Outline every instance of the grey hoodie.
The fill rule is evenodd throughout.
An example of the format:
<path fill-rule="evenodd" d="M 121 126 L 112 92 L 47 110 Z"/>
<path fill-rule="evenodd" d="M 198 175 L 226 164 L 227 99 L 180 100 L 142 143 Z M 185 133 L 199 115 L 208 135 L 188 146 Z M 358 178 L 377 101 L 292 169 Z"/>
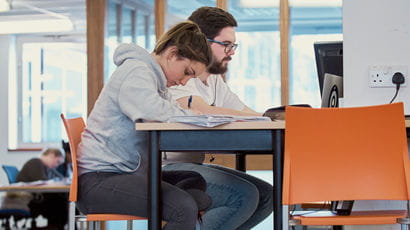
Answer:
<path fill-rule="evenodd" d="M 114 53 L 114 62 L 118 67 L 102 90 L 87 120 L 87 126 L 82 135 L 82 141 L 79 146 L 78 160 L 79 174 L 94 171 L 129 173 L 147 169 L 148 139 L 148 132 L 135 131 L 135 122 L 154 121 L 166 122 L 173 115 L 192 115 L 191 111 L 182 109 L 177 102 L 171 99 L 166 87 L 166 78 L 159 64 L 146 50 L 138 46 L 130 44 L 121 44 Z"/>

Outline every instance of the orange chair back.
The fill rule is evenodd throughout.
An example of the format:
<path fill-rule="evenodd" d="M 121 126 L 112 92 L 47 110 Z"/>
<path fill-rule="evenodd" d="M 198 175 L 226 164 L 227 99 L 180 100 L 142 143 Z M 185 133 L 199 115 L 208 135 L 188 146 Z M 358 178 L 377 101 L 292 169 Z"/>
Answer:
<path fill-rule="evenodd" d="M 77 150 L 78 146 L 81 141 L 81 135 L 85 128 L 85 123 L 82 117 L 67 119 L 65 118 L 63 114 L 61 114 L 61 118 L 64 124 L 68 138 L 71 154 L 73 171 L 72 180 L 70 187 L 70 191 L 69 198 L 70 201 L 75 202 L 77 201 L 78 181 L 78 177 L 77 154 Z"/>
<path fill-rule="evenodd" d="M 403 103 L 395 103 L 386 105 L 349 108 L 328 108 L 318 109 L 295 107 L 287 107 L 286 112 L 285 146 L 284 167 L 283 204 L 287 205 L 318 201 L 343 200 L 409 200 L 409 190 L 409 161 L 403 107 Z"/>

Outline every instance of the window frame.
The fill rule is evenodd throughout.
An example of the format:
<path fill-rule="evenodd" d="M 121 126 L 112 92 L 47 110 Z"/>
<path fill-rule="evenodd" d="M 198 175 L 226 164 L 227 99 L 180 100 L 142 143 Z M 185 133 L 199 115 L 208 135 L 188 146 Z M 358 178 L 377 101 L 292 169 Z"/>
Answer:
<path fill-rule="evenodd" d="M 15 79 L 9 79 L 10 81 L 14 81 L 13 89 L 9 88 L 9 104 L 14 96 L 15 105 L 9 105 L 9 109 L 13 111 L 16 117 L 9 117 L 9 121 L 15 127 L 15 131 L 8 130 L 9 137 L 8 144 L 8 149 L 11 151 L 21 150 L 30 151 L 37 151 L 42 149 L 47 146 L 53 146 L 60 147 L 62 142 L 40 142 L 36 143 L 23 141 L 23 95 L 22 97 L 23 89 L 23 45 L 27 43 L 82 43 L 86 48 L 86 38 L 85 34 L 79 34 L 77 35 L 55 35 L 51 36 L 45 35 L 22 35 L 16 36 L 15 49 L 15 61 L 16 65 L 15 67 L 16 71 Z M 87 99 L 87 87 L 85 84 L 82 89 L 85 89 L 85 100 Z M 86 106 L 86 101 L 84 103 Z M 84 117 L 86 114 L 83 114 Z"/>

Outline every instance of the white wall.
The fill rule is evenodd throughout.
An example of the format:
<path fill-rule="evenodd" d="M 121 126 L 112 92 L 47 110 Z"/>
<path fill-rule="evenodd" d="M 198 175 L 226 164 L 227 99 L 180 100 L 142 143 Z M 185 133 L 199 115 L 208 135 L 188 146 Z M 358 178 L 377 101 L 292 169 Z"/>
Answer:
<path fill-rule="evenodd" d="M 395 88 L 370 88 L 368 74 L 369 66 L 376 65 L 406 65 L 409 73 L 410 69 L 410 13 L 409 15 L 410 4 L 410 0 L 343 0 L 343 29 L 344 51 L 344 106 L 353 106 L 383 104 L 389 103 L 395 93 Z M 407 86 L 401 88 L 395 101 L 402 101 L 406 98 L 405 109 L 406 113 L 410 115 L 410 77 L 408 73 L 406 80 Z"/>
<path fill-rule="evenodd" d="M 410 0 L 343 0 L 343 6 L 344 78 L 344 106 L 356 106 L 382 104 L 389 103 L 395 92 L 395 88 L 369 88 L 369 66 L 376 65 L 406 65 L 409 73 L 410 67 L 410 15 L 408 12 L 410 8 Z M 391 209 L 405 209 L 405 202 L 397 201 L 361 201 L 355 203 L 354 210 Z M 410 78 L 408 74 L 406 79 L 407 85 L 401 89 L 395 101 L 403 101 L 406 97 L 405 109 L 407 114 L 410 114 Z M 346 227 L 346 230 L 351 229 L 357 230 L 362 229 L 378 229 L 382 230 L 393 229 L 400 229 L 399 225 L 383 226 L 354 226 Z"/>
<path fill-rule="evenodd" d="M 9 67 L 9 54 L 11 50 L 10 48 L 14 41 L 14 36 L 0 35 L 0 101 L 0 165 L 5 164 L 16 165 L 19 169 L 29 159 L 39 155 L 39 152 L 8 152 L 8 89 Z M 8 182 L 7 178 L 3 170 L 0 168 L 0 184 L 7 184 Z"/>

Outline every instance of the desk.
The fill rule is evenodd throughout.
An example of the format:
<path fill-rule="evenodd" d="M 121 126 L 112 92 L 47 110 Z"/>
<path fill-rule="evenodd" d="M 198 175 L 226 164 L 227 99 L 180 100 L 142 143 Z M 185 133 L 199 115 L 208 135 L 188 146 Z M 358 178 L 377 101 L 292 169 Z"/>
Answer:
<path fill-rule="evenodd" d="M 17 191 L 21 192 L 21 191 L 33 193 L 69 193 L 70 187 L 71 186 L 64 183 L 58 182 L 51 182 L 53 183 L 48 183 L 36 185 L 24 184 L 16 183 L 18 184 L 12 184 L 4 186 L 0 186 L 0 191 L 9 192 L 17 192 Z M 70 215 L 72 215 L 70 211 L 68 209 L 68 220 L 70 220 Z M 68 225 L 70 224 L 69 222 Z"/>
<path fill-rule="evenodd" d="M 46 193 L 69 193 L 70 185 L 69 185 L 62 183 L 46 183 L 48 184 L 34 185 L 29 185 L 13 184 L 4 186 L 0 186 L 0 191 L 8 192 L 19 191 L 31 192 Z"/>
<path fill-rule="evenodd" d="M 283 141 L 283 133 L 285 126 L 285 121 L 265 122 L 236 122 L 223 125 L 213 128 L 205 128 L 191 125 L 175 123 L 136 123 L 136 130 L 141 131 L 149 131 L 150 135 L 150 148 L 149 163 L 150 168 L 148 172 L 149 180 L 149 193 L 151 196 L 148 203 L 149 211 L 148 209 L 149 216 L 148 225 L 151 230 L 157 230 L 161 229 L 161 217 L 162 215 L 160 206 L 161 154 L 162 151 L 189 151 L 225 153 L 266 154 L 273 154 L 273 176 L 274 188 L 273 192 L 274 202 L 274 230 L 282 229 L 282 219 L 283 215 L 282 204 L 282 193 Z"/>

